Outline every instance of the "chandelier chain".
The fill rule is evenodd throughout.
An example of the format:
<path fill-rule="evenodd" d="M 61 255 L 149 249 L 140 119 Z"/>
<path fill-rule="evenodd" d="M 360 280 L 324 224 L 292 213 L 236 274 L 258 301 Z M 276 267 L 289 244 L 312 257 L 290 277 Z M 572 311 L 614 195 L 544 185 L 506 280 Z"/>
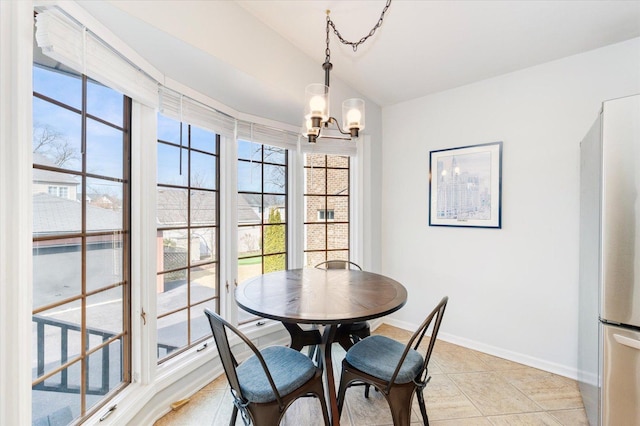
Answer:
<path fill-rule="evenodd" d="M 356 52 L 359 46 L 365 42 L 369 38 L 374 35 L 377 29 L 381 27 L 385 14 L 390 6 L 392 0 L 387 0 L 387 2 L 381 13 L 380 17 L 378 21 L 366 36 L 362 37 L 359 41 L 353 42 L 346 40 L 337 29 L 334 22 L 333 22 L 330 17 L 327 13 L 327 37 L 326 44 L 327 42 L 326 55 L 328 59 L 330 55 L 329 46 L 329 26 L 331 26 L 335 35 L 336 35 L 342 44 L 349 45 L 352 47 L 354 52 Z"/>
<path fill-rule="evenodd" d="M 329 15 L 329 11 L 327 11 L 327 17 L 326 36 L 326 40 L 325 59 L 325 63 L 330 63 L 330 54 L 331 54 L 329 45 L 330 41 L 330 35 L 329 24 L 330 20 Z"/>
<path fill-rule="evenodd" d="M 330 59 L 330 28 L 333 28 L 333 33 L 337 36 L 341 43 L 352 47 L 355 53 L 359 46 L 364 43 L 382 26 L 384 18 L 392 0 L 387 0 L 378 20 L 368 34 L 356 42 L 345 40 L 337 29 L 330 17 L 330 10 L 326 10 L 326 38 L 325 61 L 322 65 L 325 75 L 325 85 L 311 85 L 306 89 L 313 88 L 305 91 L 305 98 L 309 97 L 308 108 L 305 106 L 305 125 L 306 131 L 303 131 L 304 136 L 308 138 L 309 143 L 315 143 L 319 138 L 323 138 L 350 140 L 359 137 L 359 133 L 364 127 L 364 101 L 360 99 L 349 99 L 343 103 L 343 121 L 344 131 L 336 119 L 328 116 L 328 100 L 330 81 L 330 73 L 332 66 Z M 335 125 L 340 134 L 346 136 L 321 135 L 322 127 L 329 127 L 330 123 Z M 344 114 L 345 105 L 347 106 L 348 112 Z"/>

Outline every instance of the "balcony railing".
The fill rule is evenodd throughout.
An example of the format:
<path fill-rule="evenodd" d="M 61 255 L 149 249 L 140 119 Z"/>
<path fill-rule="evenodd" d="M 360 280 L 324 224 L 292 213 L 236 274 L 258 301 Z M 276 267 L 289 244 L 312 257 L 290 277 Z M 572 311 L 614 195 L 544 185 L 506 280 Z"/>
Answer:
<path fill-rule="evenodd" d="M 45 355 L 48 349 L 59 353 L 61 366 L 69 360 L 69 338 L 70 332 L 80 333 L 83 329 L 77 324 L 68 322 L 57 319 L 55 320 L 40 316 L 34 315 L 32 321 L 36 323 L 37 329 L 37 378 L 45 374 Z M 99 350 L 101 357 L 101 367 L 99 371 L 101 378 L 100 387 L 89 387 L 89 375 L 97 369 L 90 369 L 90 357 L 86 357 L 86 367 L 87 375 L 86 379 L 87 387 L 86 393 L 90 395 L 104 395 L 109 391 L 110 367 L 110 345 L 106 345 Z M 55 384 L 50 384 L 45 380 L 33 386 L 33 390 L 72 393 L 80 393 L 80 379 L 69 381 L 69 369 L 63 369 L 60 373 L 60 382 Z M 59 328 L 59 339 L 53 340 L 61 343 L 59 348 L 48 348 L 45 344 L 45 326 Z M 92 336 L 97 336 L 104 343 L 116 334 L 110 332 L 93 328 L 86 328 L 88 342 Z M 49 353 L 47 358 L 51 359 L 53 354 Z M 122 364 L 122 360 L 119 360 L 119 368 Z"/>
<path fill-rule="evenodd" d="M 37 341 L 37 372 L 36 377 L 40 377 L 45 374 L 46 366 L 46 359 L 53 359 L 59 354 L 60 366 L 69 361 L 69 353 L 70 333 L 82 333 L 80 325 L 61 320 L 34 315 L 31 320 L 36 323 Z M 91 356 L 86 358 L 86 369 L 87 373 L 86 382 L 87 386 L 86 395 L 104 395 L 110 391 L 110 373 L 112 368 L 117 368 L 121 371 L 122 359 L 119 359 L 117 365 L 111 365 L 111 344 L 103 347 L 97 351 L 101 354 L 100 367 L 92 369 L 90 363 Z M 69 369 L 63 369 L 60 373 L 60 381 L 53 384 L 46 380 L 42 381 L 33 387 L 33 390 L 70 393 L 80 393 L 80 377 L 69 378 Z M 116 335 L 111 332 L 94 328 L 87 328 L 87 342 L 91 341 L 92 336 L 99 338 L 103 344 Z M 157 347 L 158 357 L 165 356 L 178 348 L 172 345 L 158 342 Z M 53 327 L 60 330 L 52 334 L 59 338 L 45 339 L 45 327 Z M 89 379 L 92 374 L 100 374 L 100 386 L 88 386 L 94 382 Z M 121 338 L 116 340 L 122 343 Z M 44 344 L 48 341 L 49 345 Z"/>

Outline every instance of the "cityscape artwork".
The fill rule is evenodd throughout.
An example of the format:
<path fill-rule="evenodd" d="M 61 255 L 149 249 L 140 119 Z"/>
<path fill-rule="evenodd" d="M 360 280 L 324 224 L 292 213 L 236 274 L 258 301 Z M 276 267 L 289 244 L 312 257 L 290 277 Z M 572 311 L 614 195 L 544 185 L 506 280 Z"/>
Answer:
<path fill-rule="evenodd" d="M 491 143 L 432 151 L 430 153 L 429 226 L 447 226 L 501 228 L 501 182 L 502 142 Z"/>

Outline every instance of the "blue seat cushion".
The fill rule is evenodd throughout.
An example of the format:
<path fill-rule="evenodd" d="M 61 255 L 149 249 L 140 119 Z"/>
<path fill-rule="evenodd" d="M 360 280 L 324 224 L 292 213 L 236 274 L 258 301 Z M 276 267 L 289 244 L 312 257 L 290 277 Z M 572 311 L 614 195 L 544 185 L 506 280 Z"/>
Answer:
<path fill-rule="evenodd" d="M 384 336 L 376 335 L 372 335 L 360 341 L 348 350 L 346 354 L 346 358 L 347 362 L 357 369 L 363 372 L 386 381 L 390 381 L 405 348 L 405 345 L 397 341 Z M 423 363 L 423 358 L 417 351 L 410 349 L 396 378 L 395 383 L 400 384 L 411 382 L 421 371 Z"/>
<path fill-rule="evenodd" d="M 310 358 L 290 348 L 282 346 L 273 346 L 260 351 L 267 365 L 268 369 L 281 396 L 287 395 L 301 386 L 315 375 L 315 367 Z M 243 396 L 251 402 L 262 403 L 270 402 L 276 399 L 263 368 L 255 354 L 237 367 L 236 371 Z"/>

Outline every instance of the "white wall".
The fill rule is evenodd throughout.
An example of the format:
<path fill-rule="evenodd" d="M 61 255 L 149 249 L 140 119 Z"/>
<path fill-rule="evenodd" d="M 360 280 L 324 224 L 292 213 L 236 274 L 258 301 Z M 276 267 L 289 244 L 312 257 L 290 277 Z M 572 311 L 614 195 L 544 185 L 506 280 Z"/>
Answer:
<path fill-rule="evenodd" d="M 597 117 L 602 101 L 640 92 L 640 37 L 632 40 L 404 103 L 383 109 L 382 272 L 407 285 L 409 296 L 408 304 L 393 316 L 393 323 L 414 328 L 443 295 L 451 296 L 441 331 L 444 339 L 575 378 L 577 361 L 578 244 L 579 196 L 579 143 Z M 503 140 L 502 229 L 428 227 L 429 151 L 434 150 Z"/>

